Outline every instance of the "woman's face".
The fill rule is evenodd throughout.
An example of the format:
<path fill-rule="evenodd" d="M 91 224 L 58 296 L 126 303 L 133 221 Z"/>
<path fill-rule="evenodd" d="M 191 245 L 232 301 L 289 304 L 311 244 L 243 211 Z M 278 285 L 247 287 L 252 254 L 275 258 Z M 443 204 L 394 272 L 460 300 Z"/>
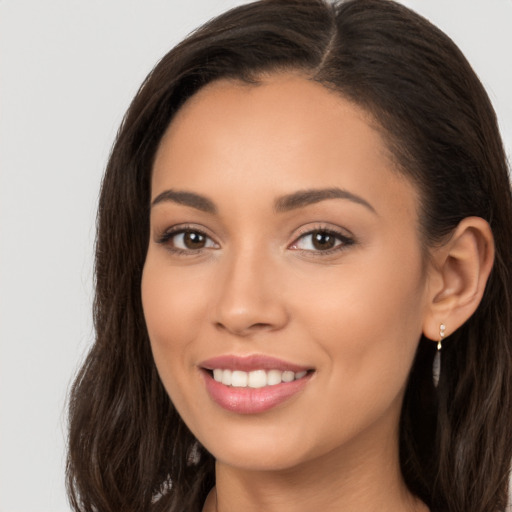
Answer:
<path fill-rule="evenodd" d="M 142 281 L 143 306 L 154 357 L 161 379 L 180 415 L 201 443 L 222 463 L 249 469 L 283 469 L 335 455 L 356 456 L 396 449 L 397 429 L 404 388 L 426 316 L 428 275 L 419 240 L 416 191 L 410 182 L 396 171 L 382 139 L 363 110 L 320 85 L 294 74 L 272 76 L 256 86 L 221 80 L 200 90 L 179 112 L 164 135 L 156 156 L 152 180 L 151 234 Z"/>

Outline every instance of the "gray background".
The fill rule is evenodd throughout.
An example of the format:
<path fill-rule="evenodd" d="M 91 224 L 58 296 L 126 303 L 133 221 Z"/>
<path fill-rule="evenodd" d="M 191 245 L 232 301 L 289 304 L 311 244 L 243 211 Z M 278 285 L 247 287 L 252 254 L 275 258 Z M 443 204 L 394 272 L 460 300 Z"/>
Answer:
<path fill-rule="evenodd" d="M 69 510 L 62 481 L 65 455 L 65 399 L 72 378 L 93 337 L 91 320 L 92 272 L 95 209 L 102 171 L 122 115 L 147 72 L 168 49 L 199 24 L 239 2 L 229 0 L 0 0 L 0 512 L 44 512 Z M 512 46 L 512 0 L 403 0 L 440 26 L 458 43 L 487 87 L 499 117 L 509 156 L 512 152 L 512 67 L 510 57 Z"/>

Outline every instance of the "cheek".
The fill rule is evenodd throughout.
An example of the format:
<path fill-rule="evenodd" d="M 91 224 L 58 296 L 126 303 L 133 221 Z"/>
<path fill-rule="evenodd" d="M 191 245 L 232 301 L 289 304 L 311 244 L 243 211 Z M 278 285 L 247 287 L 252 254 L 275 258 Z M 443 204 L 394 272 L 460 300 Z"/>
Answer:
<path fill-rule="evenodd" d="M 204 268 L 199 267 L 192 270 L 190 266 L 185 270 L 179 267 L 169 265 L 165 255 L 150 248 L 146 260 L 142 277 L 141 290 L 144 313 L 150 338 L 157 340 L 173 339 L 178 343 L 185 344 L 194 337 L 194 328 L 199 326 L 198 320 L 204 317 L 206 306 L 204 299 L 205 290 L 210 286 L 210 281 L 207 273 Z"/>
<path fill-rule="evenodd" d="M 191 366 L 191 362 L 185 358 L 188 353 L 186 349 L 197 337 L 201 324 L 200 320 L 205 317 L 206 309 L 203 305 L 201 289 L 197 284 L 202 281 L 198 279 L 183 279 L 186 274 L 175 268 L 170 268 L 156 257 L 152 257 L 150 250 L 144 268 L 141 286 L 142 301 L 145 319 L 155 363 L 164 385 L 169 393 L 177 387 L 175 383 L 186 369 Z"/>
<path fill-rule="evenodd" d="M 309 290 L 307 305 L 297 303 L 297 317 L 302 327 L 322 350 L 330 371 L 328 375 L 329 385 L 333 393 L 345 388 L 345 397 L 354 397 L 354 403 L 346 410 L 359 410 L 362 402 L 374 403 L 378 407 L 388 404 L 400 394 L 404 388 L 422 331 L 425 286 L 420 257 L 398 259 L 395 252 L 389 256 L 381 250 L 378 258 L 358 261 L 354 267 L 349 263 L 338 271 L 335 279 L 328 278 L 320 279 L 315 283 L 305 283 L 304 288 Z M 403 253 L 416 255 L 410 251 Z"/>

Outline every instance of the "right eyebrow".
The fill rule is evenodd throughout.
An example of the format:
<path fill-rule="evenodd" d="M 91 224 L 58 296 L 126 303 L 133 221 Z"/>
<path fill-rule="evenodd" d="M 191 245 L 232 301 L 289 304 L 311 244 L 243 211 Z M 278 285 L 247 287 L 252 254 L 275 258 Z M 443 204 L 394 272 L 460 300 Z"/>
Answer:
<path fill-rule="evenodd" d="M 217 213 L 217 209 L 213 201 L 206 197 L 195 193 L 169 189 L 161 193 L 152 201 L 151 206 L 152 207 L 163 202 L 169 201 L 191 207 L 206 213 L 215 214 Z"/>
<path fill-rule="evenodd" d="M 375 214 L 377 213 L 373 206 L 363 198 L 348 191 L 337 187 L 323 189 L 312 189 L 300 190 L 294 193 L 278 198 L 275 204 L 275 210 L 278 212 L 284 212 L 303 207 L 330 199 L 345 199 L 363 206 Z"/>

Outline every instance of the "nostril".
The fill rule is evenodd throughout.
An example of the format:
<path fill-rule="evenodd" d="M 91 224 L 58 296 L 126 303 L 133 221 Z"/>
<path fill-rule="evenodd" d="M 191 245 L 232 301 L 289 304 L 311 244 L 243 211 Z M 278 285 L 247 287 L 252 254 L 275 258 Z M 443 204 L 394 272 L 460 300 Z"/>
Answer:
<path fill-rule="evenodd" d="M 262 329 L 266 329 L 271 328 L 271 325 L 267 323 L 255 323 L 248 328 L 256 330 Z"/>
<path fill-rule="evenodd" d="M 216 322 L 215 325 L 219 330 L 225 330 L 242 336 L 251 334 L 255 332 L 267 330 L 272 330 L 273 326 L 269 323 L 260 322 L 249 324 L 240 323 L 238 326 L 234 321 L 227 325 L 221 322 Z"/>

